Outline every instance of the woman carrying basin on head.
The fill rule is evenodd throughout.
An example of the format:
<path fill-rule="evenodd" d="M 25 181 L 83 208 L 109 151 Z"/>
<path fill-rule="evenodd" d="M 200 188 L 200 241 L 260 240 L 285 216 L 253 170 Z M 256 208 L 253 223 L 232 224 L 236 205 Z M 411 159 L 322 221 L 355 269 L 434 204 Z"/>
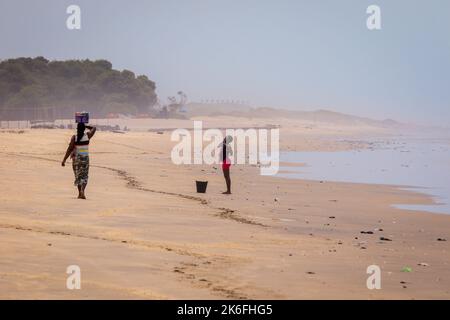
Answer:
<path fill-rule="evenodd" d="M 77 134 L 72 137 L 63 160 L 61 164 L 64 168 L 66 160 L 70 157 L 72 158 L 72 165 L 75 177 L 75 181 L 74 183 L 77 187 L 79 192 L 78 197 L 80 199 L 86 199 L 85 193 L 85 189 L 87 185 L 88 181 L 89 167 L 89 144 L 90 140 L 94 135 L 96 131 L 95 127 L 85 125 L 84 123 L 77 123 Z M 86 133 L 85 131 L 86 129 L 90 130 Z"/>

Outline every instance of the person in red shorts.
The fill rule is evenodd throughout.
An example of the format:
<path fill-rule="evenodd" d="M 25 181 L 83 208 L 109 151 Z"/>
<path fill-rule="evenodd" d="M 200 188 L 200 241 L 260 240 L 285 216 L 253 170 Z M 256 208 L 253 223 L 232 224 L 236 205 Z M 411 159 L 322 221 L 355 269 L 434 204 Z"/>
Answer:
<path fill-rule="evenodd" d="M 227 136 L 219 146 L 222 150 L 221 151 L 222 168 L 227 188 L 227 191 L 223 192 L 223 194 L 231 194 L 231 183 L 230 172 L 231 162 L 230 158 L 233 154 L 230 144 L 233 140 L 233 136 Z"/>

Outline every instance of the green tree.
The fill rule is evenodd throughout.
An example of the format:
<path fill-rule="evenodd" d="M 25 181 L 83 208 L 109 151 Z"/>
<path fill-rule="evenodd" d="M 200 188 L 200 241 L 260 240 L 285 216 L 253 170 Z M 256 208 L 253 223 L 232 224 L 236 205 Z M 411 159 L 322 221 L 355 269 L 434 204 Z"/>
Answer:
<path fill-rule="evenodd" d="M 147 113 L 152 109 L 157 100 L 155 83 L 143 75 L 136 76 L 132 71 L 128 70 L 119 71 L 112 68 L 112 64 L 106 60 L 88 60 L 49 61 L 43 57 L 31 58 L 21 58 L 5 60 L 0 62 L 0 111 L 6 108 L 10 110 L 16 108 L 19 114 L 24 114 L 18 110 L 22 108 L 57 107 L 59 114 L 70 115 L 74 110 L 81 109 L 93 112 L 93 116 L 100 117 L 110 113 L 126 113 L 130 114 Z"/>

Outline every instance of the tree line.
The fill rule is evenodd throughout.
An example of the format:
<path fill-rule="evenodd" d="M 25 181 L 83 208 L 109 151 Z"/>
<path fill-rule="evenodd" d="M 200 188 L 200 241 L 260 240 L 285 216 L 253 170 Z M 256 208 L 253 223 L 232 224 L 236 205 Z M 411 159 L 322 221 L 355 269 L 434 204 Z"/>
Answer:
<path fill-rule="evenodd" d="M 150 114 L 157 100 L 155 83 L 144 75 L 137 76 L 131 71 L 127 70 L 119 71 L 112 68 L 112 64 L 106 60 L 80 60 L 50 61 L 41 56 L 36 58 L 21 58 L 4 60 L 0 62 L 0 116 L 1 120 L 16 119 L 31 120 L 39 118 L 62 118 L 73 117 L 74 111 L 89 111 L 93 117 L 104 117 L 109 113 L 138 114 Z"/>

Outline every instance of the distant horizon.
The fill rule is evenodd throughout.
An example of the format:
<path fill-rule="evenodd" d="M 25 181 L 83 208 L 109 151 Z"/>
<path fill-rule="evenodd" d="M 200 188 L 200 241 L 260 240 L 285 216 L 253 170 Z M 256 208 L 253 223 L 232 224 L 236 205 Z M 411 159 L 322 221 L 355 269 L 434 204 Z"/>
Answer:
<path fill-rule="evenodd" d="M 323 107 L 315 109 L 307 108 L 290 108 L 279 106 L 272 106 L 247 105 L 245 105 L 254 109 L 262 109 L 266 108 L 269 109 L 285 111 L 302 112 L 308 113 L 321 112 L 328 112 L 352 117 L 359 118 L 381 122 L 386 121 L 393 121 L 400 124 L 411 125 L 416 125 L 420 126 L 441 128 L 446 129 L 450 129 L 450 125 L 428 124 L 424 124 L 419 122 L 407 121 L 402 119 L 392 118 L 383 118 L 373 117 L 337 111 L 329 108 L 323 108 Z M 187 104 L 191 103 L 196 104 L 212 104 L 210 105 L 218 104 L 216 105 L 224 104 L 224 105 L 233 103 L 221 102 L 216 103 L 212 102 L 189 101 Z"/>
<path fill-rule="evenodd" d="M 92 60 L 105 59 L 111 62 L 116 70 L 126 69 L 147 76 L 156 83 L 156 92 L 162 102 L 180 90 L 186 93 L 190 102 L 211 99 L 249 100 L 252 106 L 291 110 L 311 111 L 320 109 L 374 119 L 392 119 L 400 122 L 449 127 L 450 114 L 450 93 L 447 87 L 450 82 L 450 40 L 448 36 L 450 3 L 444 0 L 422 1 L 395 1 L 380 0 L 375 3 L 381 8 L 382 30 L 368 30 L 366 26 L 367 8 L 373 1 L 348 0 L 343 2 L 321 1 L 235 1 L 220 3 L 201 0 L 192 0 L 181 3 L 174 0 L 135 1 L 131 4 L 119 0 L 97 1 L 78 0 L 75 4 L 81 7 L 81 30 L 67 30 L 66 25 L 66 9 L 73 1 L 42 0 L 38 3 L 24 0 L 4 0 L 0 5 L 0 38 L 2 42 L 1 59 L 42 56 L 50 60 Z"/>
<path fill-rule="evenodd" d="M 249 101 L 242 101 L 240 104 L 239 101 L 226 101 L 226 99 L 210 99 L 213 100 L 225 100 L 220 102 L 193 101 L 189 100 L 187 104 L 191 103 L 196 104 L 218 104 L 216 105 L 224 104 L 228 104 L 243 105 L 255 109 L 264 108 L 287 111 L 312 112 L 330 112 L 344 115 L 349 116 L 368 119 L 382 122 L 387 120 L 394 121 L 399 123 L 415 125 L 424 125 L 426 124 L 405 121 L 401 119 L 387 118 L 380 118 L 372 117 L 337 111 L 329 108 L 324 108 L 322 107 L 314 109 L 315 108 L 302 107 L 298 108 L 292 108 L 280 106 L 262 105 L 254 105 Z M 94 61 L 103 59 L 91 59 L 87 58 L 79 59 L 74 58 L 74 59 L 59 60 L 57 59 L 53 60 L 47 59 L 50 61 L 56 61 L 79 60 L 89 60 Z M 30 57 L 23 56 L 21 57 L 11 57 L 3 59 L 0 59 L 0 62 L 12 59 L 27 58 L 36 58 L 40 56 Z M 433 126 L 445 128 L 450 128 L 450 125 L 446 126 L 438 125 L 427 125 L 429 126 Z M 127 70 L 129 69 L 116 69 L 120 71 Z M 136 77 L 137 76 L 142 74 L 136 73 Z M 133 72 L 133 70 L 128 70 Z"/>

